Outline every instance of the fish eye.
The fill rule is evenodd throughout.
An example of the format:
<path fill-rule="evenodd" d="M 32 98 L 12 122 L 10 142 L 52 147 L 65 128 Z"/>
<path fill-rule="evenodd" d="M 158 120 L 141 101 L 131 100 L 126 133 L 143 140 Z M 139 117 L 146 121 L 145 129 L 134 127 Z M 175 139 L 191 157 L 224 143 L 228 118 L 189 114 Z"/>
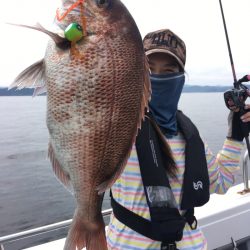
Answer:
<path fill-rule="evenodd" d="M 111 0 L 96 0 L 97 6 L 100 8 L 105 8 L 109 7 Z"/>

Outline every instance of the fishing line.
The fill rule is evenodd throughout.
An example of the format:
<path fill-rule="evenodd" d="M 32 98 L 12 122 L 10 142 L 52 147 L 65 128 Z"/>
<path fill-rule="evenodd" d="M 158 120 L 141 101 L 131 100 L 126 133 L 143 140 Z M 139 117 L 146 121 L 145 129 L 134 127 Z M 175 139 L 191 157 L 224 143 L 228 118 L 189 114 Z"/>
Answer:
<path fill-rule="evenodd" d="M 84 0 L 78 0 L 78 1 L 70 6 L 65 12 L 62 16 L 60 16 L 59 9 L 57 9 L 56 13 L 56 17 L 59 22 L 60 22 L 65 19 L 66 16 L 74 9 L 79 5 L 81 4 L 82 6 L 84 2 Z"/>
<path fill-rule="evenodd" d="M 71 42 L 71 46 L 72 52 L 76 52 L 76 47 L 75 49 L 76 42 L 80 41 L 82 38 L 86 36 L 87 32 L 87 22 L 86 18 L 84 14 L 84 1 L 86 0 L 78 0 L 78 1 L 74 3 L 60 16 L 59 9 L 57 9 L 56 14 L 56 18 L 58 22 L 60 22 L 65 19 L 66 16 L 73 10 L 80 5 L 80 11 L 81 25 L 77 24 L 79 23 L 74 22 L 68 25 L 64 32 L 65 38 Z"/>

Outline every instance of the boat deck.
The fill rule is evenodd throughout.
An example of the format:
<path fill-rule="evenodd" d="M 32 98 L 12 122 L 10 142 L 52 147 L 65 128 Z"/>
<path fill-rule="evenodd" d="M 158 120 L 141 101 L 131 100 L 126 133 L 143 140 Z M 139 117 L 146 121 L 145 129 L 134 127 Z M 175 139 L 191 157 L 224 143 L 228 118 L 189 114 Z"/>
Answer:
<path fill-rule="evenodd" d="M 232 242 L 232 238 L 236 241 L 246 238 L 250 236 L 250 193 L 242 195 L 237 192 L 244 190 L 244 185 L 240 184 L 231 188 L 225 195 L 219 195 L 215 194 L 211 195 L 210 201 L 204 206 L 200 208 L 196 208 L 195 213 L 199 223 L 199 225 L 202 229 L 206 237 L 207 237 L 209 249 L 215 249 L 229 244 Z M 30 248 L 26 248 L 26 250 L 59 250 L 63 249 L 65 239 L 58 240 Z"/>

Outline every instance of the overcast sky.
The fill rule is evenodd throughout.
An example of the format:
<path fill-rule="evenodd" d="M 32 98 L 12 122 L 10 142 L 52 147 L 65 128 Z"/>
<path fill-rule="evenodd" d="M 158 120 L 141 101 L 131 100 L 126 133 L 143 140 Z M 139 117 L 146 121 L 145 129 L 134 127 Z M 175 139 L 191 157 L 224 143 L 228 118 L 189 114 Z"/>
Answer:
<path fill-rule="evenodd" d="M 219 5 L 219 0 L 123 0 L 123 2 L 131 12 L 143 36 L 150 31 L 163 28 L 169 28 L 177 34 L 185 41 L 187 48 L 187 56 L 186 69 L 188 76 L 186 83 L 190 84 L 209 85 L 231 85 L 233 80 L 221 16 Z M 13 27 L 5 24 L 5 22 L 28 24 L 32 25 L 38 22 L 48 27 L 53 21 L 56 9 L 60 4 L 60 0 L 16 0 L 6 1 L 1 0 L 0 29 L 0 86 L 7 86 L 21 70 L 43 57 L 48 38 L 45 34 L 26 29 Z M 250 74 L 250 0 L 222 0 L 234 59 L 237 76 L 241 77 L 246 74 Z"/>

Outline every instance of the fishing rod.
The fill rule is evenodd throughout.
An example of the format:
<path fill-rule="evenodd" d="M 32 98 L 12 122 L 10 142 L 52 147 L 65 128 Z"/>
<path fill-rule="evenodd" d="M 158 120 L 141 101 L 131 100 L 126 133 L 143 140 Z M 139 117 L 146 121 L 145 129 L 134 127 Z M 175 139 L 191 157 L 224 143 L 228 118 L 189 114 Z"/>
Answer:
<path fill-rule="evenodd" d="M 237 78 L 236 75 L 234 64 L 232 53 L 230 43 L 227 29 L 226 22 L 224 14 L 223 5 L 222 7 L 222 2 L 223 1 L 219 0 L 221 12 L 223 21 L 224 29 L 226 37 L 227 45 L 230 59 L 233 76 L 234 82 L 234 87 L 236 87 Z"/>
<path fill-rule="evenodd" d="M 238 109 L 240 113 L 240 116 L 246 113 L 245 106 L 245 102 L 250 93 L 247 87 L 241 83 L 250 81 L 250 75 L 246 75 L 240 79 L 238 81 L 237 79 L 231 48 L 225 18 L 222 4 L 222 0 L 219 0 L 222 17 L 223 21 L 224 29 L 226 37 L 228 50 L 230 59 L 233 77 L 234 82 L 233 84 L 234 88 L 229 90 L 224 93 L 224 97 L 225 103 L 228 108 L 233 111 Z M 240 122 L 240 126 L 246 142 L 249 158 L 250 160 L 250 150 L 249 135 L 249 131 L 248 124 L 241 121 Z"/>

